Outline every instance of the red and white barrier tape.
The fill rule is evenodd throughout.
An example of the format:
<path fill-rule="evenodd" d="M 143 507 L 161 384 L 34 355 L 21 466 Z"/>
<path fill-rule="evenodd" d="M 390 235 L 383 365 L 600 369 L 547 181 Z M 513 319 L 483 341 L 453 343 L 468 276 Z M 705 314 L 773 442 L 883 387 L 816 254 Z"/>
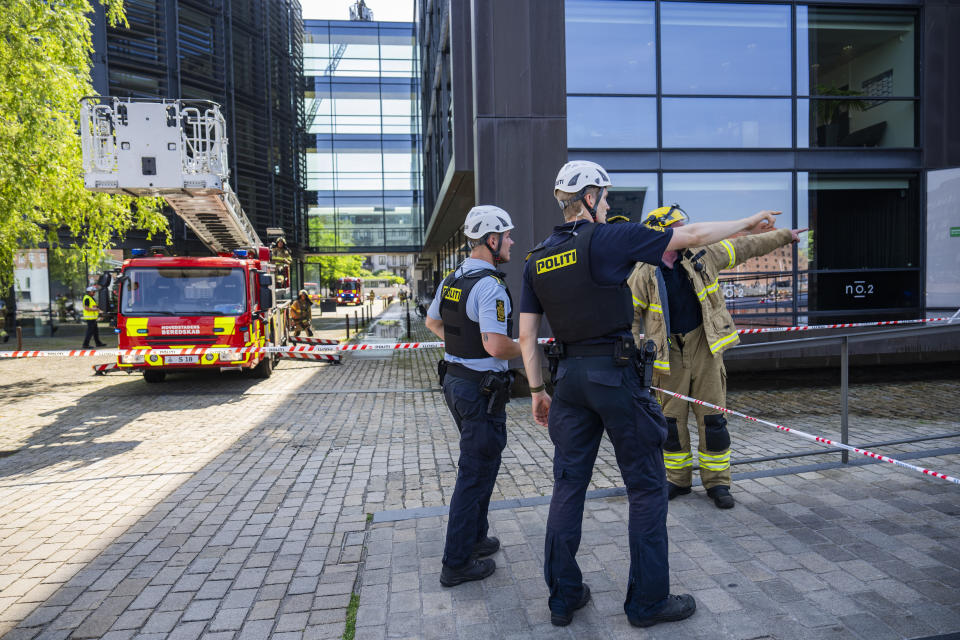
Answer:
<path fill-rule="evenodd" d="M 274 353 L 279 354 L 301 352 L 356 351 L 369 350 L 402 350 L 432 348 L 442 348 L 445 344 L 439 340 L 431 342 L 335 344 L 326 343 L 265 347 L 198 347 L 188 348 L 73 350 L 49 351 L 0 351 L 0 358 L 61 357 L 81 357 L 94 356 L 143 355 L 148 353 L 156 355 L 201 355 L 205 353 Z M 737 333 L 744 334 L 815 330 L 818 329 L 849 328 L 932 323 L 949 320 L 949 318 L 932 318 L 928 319 L 881 321 L 876 322 L 797 326 L 793 327 L 774 327 L 751 329 L 740 329 Z M 554 342 L 554 338 L 540 338 L 538 344 L 548 344 Z M 300 337 L 299 341 L 309 340 Z"/>
<path fill-rule="evenodd" d="M 943 317 L 936 318 L 901 320 L 880 321 L 857 323 L 846 323 L 815 325 L 806 325 L 787 327 L 769 327 L 742 329 L 737 330 L 738 335 L 783 332 L 794 332 L 814 330 L 845 328 L 855 328 L 899 325 L 922 324 L 937 322 L 945 322 L 951 320 L 951 318 Z M 550 343 L 554 341 L 553 337 L 546 339 L 541 339 L 540 343 Z"/>
<path fill-rule="evenodd" d="M 284 359 L 293 359 L 306 360 L 325 361 L 339 363 L 342 361 L 342 357 L 338 354 L 327 354 L 305 353 L 280 353 L 279 356 Z"/>
<path fill-rule="evenodd" d="M 742 335 L 747 334 L 767 333 L 776 332 L 787 332 L 842 328 L 854 328 L 878 326 L 906 325 L 913 324 L 920 324 L 947 321 L 951 318 L 942 317 L 937 318 L 902 320 L 878 321 L 873 322 L 853 323 L 828 324 L 822 325 L 806 325 L 790 327 L 771 327 L 747 329 L 739 329 L 737 333 Z"/>
<path fill-rule="evenodd" d="M 695 404 L 704 406 L 748 420 L 773 427 L 784 432 L 790 433 L 823 444 L 834 446 L 885 462 L 945 480 L 960 485 L 960 479 L 885 456 L 828 439 L 757 418 L 684 395 L 657 387 L 650 387 L 655 390 Z"/>

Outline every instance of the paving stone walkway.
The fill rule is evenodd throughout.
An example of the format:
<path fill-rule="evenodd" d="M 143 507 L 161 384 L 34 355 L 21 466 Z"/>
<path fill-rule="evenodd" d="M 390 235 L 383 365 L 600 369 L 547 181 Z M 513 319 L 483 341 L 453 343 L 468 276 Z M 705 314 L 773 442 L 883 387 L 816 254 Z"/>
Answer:
<path fill-rule="evenodd" d="M 627 628 L 622 614 L 624 507 L 612 447 L 604 440 L 590 490 L 601 496 L 589 501 L 582 554 L 597 598 L 566 632 L 549 627 L 540 564 L 545 504 L 552 486 L 552 443 L 530 417 L 529 400 L 508 405 L 508 446 L 494 495 L 494 527 L 504 541 L 497 574 L 483 584 L 442 590 L 437 580 L 444 508 L 452 492 L 458 450 L 456 433 L 434 381 L 436 351 L 404 351 L 348 357 L 342 367 L 285 360 L 269 380 L 245 380 L 234 373 L 174 375 L 158 386 L 125 374 L 92 377 L 89 359 L 0 360 L 0 634 L 5 638 L 340 638 L 351 593 L 360 594 L 357 637 L 620 637 L 657 637 L 670 631 L 671 624 L 645 632 Z M 703 498 L 702 489 L 670 506 L 673 581 L 701 598 L 701 613 L 689 623 L 690 637 L 864 637 L 867 625 L 879 619 L 875 637 L 913 637 L 960 630 L 959 487 L 884 465 L 827 469 L 840 455 L 822 454 L 798 459 L 758 461 L 736 467 L 738 508 L 720 513 Z M 854 385 L 851 394 L 850 441 L 864 443 L 959 432 L 957 378 Z M 731 408 L 835 439 L 839 434 L 839 390 L 827 380 L 822 384 L 732 391 Z M 818 446 L 757 424 L 733 419 L 735 460 L 814 449 Z M 892 456 L 939 455 L 910 461 L 960 476 L 960 436 L 881 448 Z M 396 339 L 405 329 L 405 315 L 396 304 L 371 331 L 370 339 Z M 414 316 L 415 340 L 429 337 Z"/>

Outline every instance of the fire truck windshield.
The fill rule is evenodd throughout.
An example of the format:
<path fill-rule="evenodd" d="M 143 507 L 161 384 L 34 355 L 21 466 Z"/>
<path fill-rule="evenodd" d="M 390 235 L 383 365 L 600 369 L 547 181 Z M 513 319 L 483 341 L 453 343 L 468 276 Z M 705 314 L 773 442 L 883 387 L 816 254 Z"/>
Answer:
<path fill-rule="evenodd" d="M 136 267 L 125 270 L 120 309 L 122 314 L 132 316 L 167 315 L 187 316 L 206 315 L 238 315 L 246 311 L 245 279 L 243 270 L 235 268 L 151 267 Z"/>
<path fill-rule="evenodd" d="M 348 282 L 350 281 L 345 282 L 341 281 L 338 288 L 342 291 L 355 291 L 359 290 L 359 283 L 353 282 Z"/>

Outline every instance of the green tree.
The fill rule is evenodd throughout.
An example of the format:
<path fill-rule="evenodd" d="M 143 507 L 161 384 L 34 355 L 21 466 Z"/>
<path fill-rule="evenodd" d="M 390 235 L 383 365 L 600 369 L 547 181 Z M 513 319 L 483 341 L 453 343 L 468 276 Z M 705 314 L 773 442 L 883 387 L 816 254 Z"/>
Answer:
<path fill-rule="evenodd" d="M 167 223 L 160 211 L 160 199 L 140 199 L 87 192 L 83 185 L 81 144 L 79 134 L 80 98 L 94 94 L 90 76 L 92 48 L 90 16 L 91 0 L 1 0 L 0 5 L 0 183 L 0 291 L 11 285 L 15 251 L 45 242 L 54 247 L 59 246 L 58 231 L 66 229 L 72 236 L 78 250 L 64 254 L 78 264 L 85 258 L 91 263 L 97 262 L 116 237 L 122 238 L 130 228 L 144 229 L 151 235 L 167 231 Z M 110 25 L 126 24 L 122 0 L 93 0 L 103 4 Z"/>
<path fill-rule="evenodd" d="M 329 254 L 327 255 L 310 255 L 306 257 L 305 264 L 319 265 L 321 286 L 331 286 L 338 279 L 344 277 L 362 277 L 372 275 L 362 267 L 365 258 L 361 255 L 343 254 Z M 325 247 L 350 246 L 342 237 L 339 243 L 333 230 L 326 227 L 319 216 L 309 216 L 308 221 L 308 234 L 310 247 Z M 346 225 L 342 225 L 341 230 L 346 231 Z"/>
<path fill-rule="evenodd" d="M 406 283 L 405 279 L 402 277 L 394 274 L 386 269 L 382 269 L 372 273 L 373 277 L 382 278 L 386 279 L 390 282 L 394 284 L 402 285 Z"/>

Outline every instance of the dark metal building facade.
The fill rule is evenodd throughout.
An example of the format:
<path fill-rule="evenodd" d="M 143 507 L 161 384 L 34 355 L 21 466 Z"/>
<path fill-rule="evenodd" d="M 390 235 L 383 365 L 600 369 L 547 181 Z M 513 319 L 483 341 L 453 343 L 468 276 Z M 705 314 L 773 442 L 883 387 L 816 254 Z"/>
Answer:
<path fill-rule="evenodd" d="M 231 182 L 246 213 L 265 242 L 267 227 L 282 227 L 292 245 L 303 244 L 305 208 L 304 193 L 305 169 L 303 149 L 304 115 L 302 57 L 303 28 L 300 0 L 125 0 L 124 5 L 129 26 L 108 27 L 100 3 L 93 3 L 94 87 L 99 94 L 121 97 L 207 99 L 223 106 L 230 144 Z M 198 250 L 196 241 L 175 216 L 170 220 L 177 250 Z"/>

